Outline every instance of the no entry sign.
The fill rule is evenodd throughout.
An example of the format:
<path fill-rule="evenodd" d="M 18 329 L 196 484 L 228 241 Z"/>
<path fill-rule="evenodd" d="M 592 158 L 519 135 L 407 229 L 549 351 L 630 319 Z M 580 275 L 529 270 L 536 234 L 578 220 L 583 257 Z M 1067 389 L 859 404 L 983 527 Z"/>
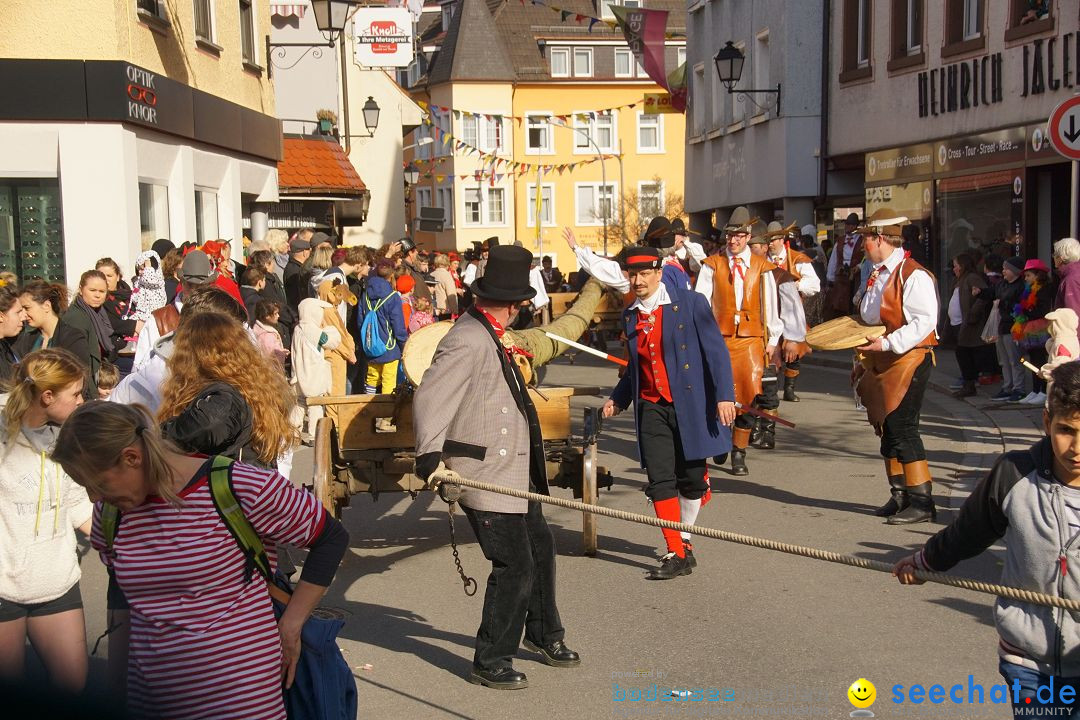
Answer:
<path fill-rule="evenodd" d="M 1048 126 L 1051 145 L 1063 156 L 1071 160 L 1080 161 L 1080 94 L 1060 103 L 1050 116 Z"/>

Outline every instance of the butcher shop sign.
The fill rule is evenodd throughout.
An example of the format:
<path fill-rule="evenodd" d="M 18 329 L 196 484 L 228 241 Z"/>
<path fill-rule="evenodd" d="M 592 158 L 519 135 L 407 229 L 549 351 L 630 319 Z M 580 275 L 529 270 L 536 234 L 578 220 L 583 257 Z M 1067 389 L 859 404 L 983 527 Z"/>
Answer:
<path fill-rule="evenodd" d="M 408 67 L 414 57 L 413 32 L 413 17 L 407 8 L 362 8 L 356 11 L 353 21 L 356 60 L 361 66 L 374 68 L 395 67 Z"/>

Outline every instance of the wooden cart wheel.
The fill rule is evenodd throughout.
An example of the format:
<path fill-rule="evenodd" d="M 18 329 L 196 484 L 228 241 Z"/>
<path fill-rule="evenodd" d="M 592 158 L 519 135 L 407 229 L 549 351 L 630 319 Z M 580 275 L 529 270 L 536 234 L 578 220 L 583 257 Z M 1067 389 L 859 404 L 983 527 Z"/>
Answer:
<path fill-rule="evenodd" d="M 313 485 L 315 495 L 333 517 L 338 518 L 340 514 L 338 508 L 338 504 L 335 500 L 332 486 L 333 478 L 332 439 L 334 424 L 330 418 L 324 417 L 317 421 L 314 437 L 314 470 Z"/>

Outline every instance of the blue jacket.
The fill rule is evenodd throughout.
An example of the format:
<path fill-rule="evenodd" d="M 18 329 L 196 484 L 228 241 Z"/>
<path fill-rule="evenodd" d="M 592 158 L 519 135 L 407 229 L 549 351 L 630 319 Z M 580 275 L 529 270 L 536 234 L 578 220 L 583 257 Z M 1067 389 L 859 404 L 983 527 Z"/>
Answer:
<path fill-rule="evenodd" d="M 379 335 L 389 345 L 392 336 L 396 341 L 396 345 L 381 356 L 369 359 L 372 364 L 381 364 L 401 359 L 402 347 L 409 336 L 405 324 L 400 294 L 394 294 L 377 310 Z M 379 301 L 395 293 L 387 280 L 377 276 L 368 278 L 363 300 L 358 303 L 357 323 L 359 328 L 368 312 L 368 306 L 374 308 Z"/>
<path fill-rule="evenodd" d="M 669 266 L 664 268 L 663 281 L 672 303 L 664 306 L 662 332 L 664 360 L 678 423 L 684 457 L 688 460 L 697 460 L 731 452 L 731 430 L 718 422 L 717 402 L 734 402 L 734 382 L 728 350 L 706 298 L 690 289 L 688 280 L 682 271 Z M 637 310 L 626 309 L 623 314 L 629 351 L 629 366 L 610 397 L 619 408 L 626 408 L 633 401 L 639 430 L 638 450 L 641 459 L 640 430 L 640 370 L 637 349 Z"/>

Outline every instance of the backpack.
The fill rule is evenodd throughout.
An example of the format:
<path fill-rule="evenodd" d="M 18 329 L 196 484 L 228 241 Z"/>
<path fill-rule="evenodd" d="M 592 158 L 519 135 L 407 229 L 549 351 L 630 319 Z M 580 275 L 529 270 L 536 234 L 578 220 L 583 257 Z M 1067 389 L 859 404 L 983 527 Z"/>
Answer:
<path fill-rule="evenodd" d="M 354 720 L 358 706 L 356 680 L 335 641 L 344 624 L 344 619 L 320 615 L 317 608 L 303 626 L 301 634 L 302 650 L 296 669 L 293 686 L 283 692 L 287 717 L 291 720 Z M 222 456 L 214 456 L 208 484 L 214 506 L 245 557 L 244 582 L 249 583 L 256 569 L 265 580 L 273 604 L 275 619 L 280 620 L 292 592 L 290 582 L 280 571 L 273 573 L 263 544 L 257 532 L 246 517 L 232 487 L 231 478 L 232 460 Z M 120 510 L 115 506 L 103 502 L 101 516 L 101 528 L 107 550 L 112 548 L 119 524 Z"/>
<path fill-rule="evenodd" d="M 378 310 L 392 297 L 396 296 L 399 292 L 395 291 L 380 300 L 372 307 L 369 297 L 365 294 L 364 298 L 366 312 L 360 326 L 361 346 L 364 353 L 368 358 L 378 358 L 396 347 L 397 341 L 388 321 L 386 331 L 387 339 L 383 340 L 378 321 Z"/>

